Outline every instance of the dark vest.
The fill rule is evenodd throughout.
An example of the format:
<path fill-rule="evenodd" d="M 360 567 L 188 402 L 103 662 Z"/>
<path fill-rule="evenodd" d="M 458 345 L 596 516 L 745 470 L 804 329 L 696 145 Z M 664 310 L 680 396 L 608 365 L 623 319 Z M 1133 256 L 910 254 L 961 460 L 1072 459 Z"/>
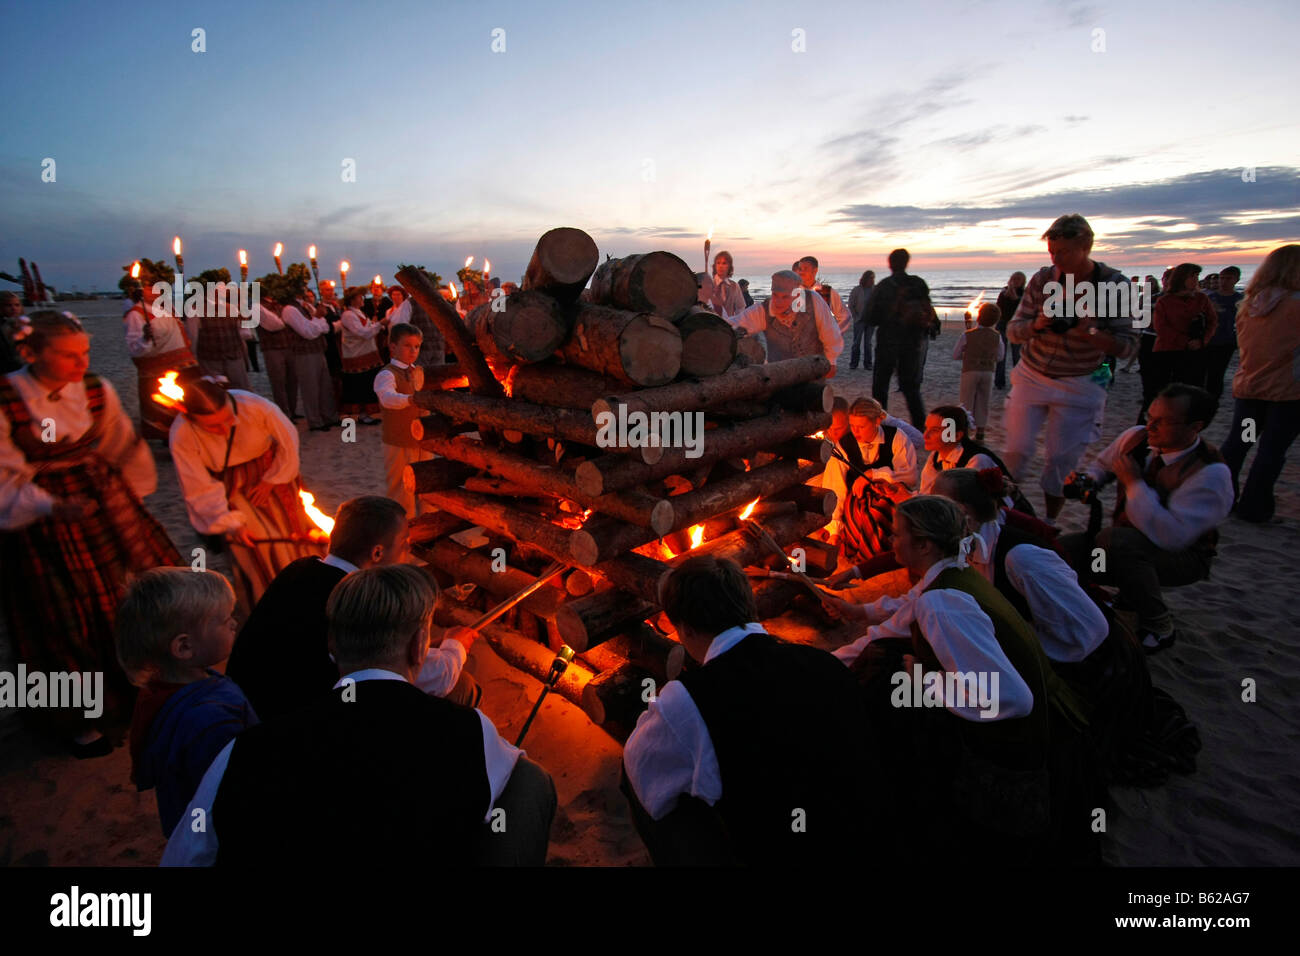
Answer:
<path fill-rule="evenodd" d="M 1202 438 L 1196 449 L 1172 464 L 1164 465 L 1152 477 L 1148 470 L 1152 460 L 1145 429 L 1123 454 L 1128 454 L 1137 460 L 1143 470 L 1144 481 L 1157 491 L 1161 505 L 1167 508 L 1169 499 L 1173 492 L 1193 475 L 1211 464 L 1225 462 L 1217 449 Z M 1213 556 L 1217 553 L 1218 529 L 1210 529 L 1191 545 L 1191 549 Z M 1123 484 L 1119 482 L 1113 522 L 1118 527 L 1133 527 L 1126 513 L 1126 497 Z"/>
<path fill-rule="evenodd" d="M 785 644 L 765 634 L 754 634 L 701 668 L 680 678 L 706 723 L 718 760 L 722 778 L 722 797 L 716 808 L 731 834 L 733 850 L 742 862 L 774 865 L 846 860 L 860 850 L 850 829 L 855 813 L 847 808 L 862 806 L 865 790 L 862 753 L 864 732 L 859 690 L 849 670 L 827 652 L 803 645 Z M 806 812 L 806 832 L 792 832 L 796 808 Z"/>
<path fill-rule="evenodd" d="M 839 442 L 852 468 L 861 476 L 868 470 L 880 468 L 892 468 L 894 455 L 893 444 L 897 430 L 896 426 L 881 425 L 882 440 L 877 447 L 876 455 L 871 462 L 866 462 L 859 444 L 851 432 L 847 432 Z"/>
<path fill-rule="evenodd" d="M 241 317 L 237 314 L 223 316 L 209 315 L 201 316 L 194 355 L 201 360 L 234 360 L 244 358 L 245 350 L 241 334 Z"/>
<path fill-rule="evenodd" d="M 981 371 L 994 371 L 997 363 L 997 355 L 1001 337 L 995 328 L 987 326 L 979 326 L 965 333 L 966 337 L 962 368 L 962 372 Z"/>
<path fill-rule="evenodd" d="M 767 345 L 767 361 L 772 362 L 811 355 L 824 354 L 816 322 L 815 305 L 812 298 L 816 293 L 812 290 L 803 290 L 805 306 L 803 310 L 793 312 L 794 321 L 788 324 L 772 315 L 770 302 L 764 304 L 768 318 L 765 334 Z"/>
<path fill-rule="evenodd" d="M 411 423 L 424 415 L 424 410 L 412 402 L 404 408 L 398 409 L 384 408 L 382 412 L 381 439 L 384 444 L 405 447 L 419 447 L 420 443 L 411 434 Z M 415 391 L 415 368 L 411 367 L 403 369 L 391 363 L 384 367 L 394 375 L 396 392 L 411 396 Z"/>
<path fill-rule="evenodd" d="M 219 841 L 217 864 L 325 866 L 335 869 L 380 865 L 433 866 L 468 866 L 491 799 L 480 721 L 475 711 L 426 694 L 405 681 L 370 680 L 350 687 L 354 700 L 343 700 L 344 687 L 311 707 L 252 728 L 237 737 L 209 817 Z"/>
<path fill-rule="evenodd" d="M 326 351 L 327 335 L 321 335 L 314 339 L 305 338 L 290 328 L 286 322 L 286 328 L 293 334 L 290 340 L 290 351 L 294 354 L 309 354 L 322 353 Z M 290 304 L 308 320 L 312 318 L 311 312 L 303 303 L 295 302 Z"/>

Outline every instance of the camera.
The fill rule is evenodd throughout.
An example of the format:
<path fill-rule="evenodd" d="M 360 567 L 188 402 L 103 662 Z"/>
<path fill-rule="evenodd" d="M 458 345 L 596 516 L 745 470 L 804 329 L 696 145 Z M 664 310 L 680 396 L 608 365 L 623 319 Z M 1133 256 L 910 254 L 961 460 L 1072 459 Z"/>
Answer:
<path fill-rule="evenodd" d="M 1049 327 L 1052 332 L 1061 335 L 1065 334 L 1078 325 L 1079 317 L 1075 316 L 1061 316 L 1053 319 Z"/>
<path fill-rule="evenodd" d="M 1087 474 L 1076 476 L 1064 485 L 1062 493 L 1065 498 L 1077 500 L 1081 503 L 1090 505 L 1098 499 L 1098 495 L 1101 489 L 1101 484 Z"/>

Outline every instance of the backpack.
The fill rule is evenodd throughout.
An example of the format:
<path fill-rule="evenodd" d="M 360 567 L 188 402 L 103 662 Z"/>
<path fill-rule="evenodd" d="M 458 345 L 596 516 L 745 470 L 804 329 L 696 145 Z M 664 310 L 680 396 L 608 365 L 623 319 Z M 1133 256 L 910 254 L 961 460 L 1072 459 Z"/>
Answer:
<path fill-rule="evenodd" d="M 924 281 L 914 276 L 907 276 L 899 282 L 893 303 L 893 318 L 901 327 L 927 333 L 937 324 L 937 316 Z"/>

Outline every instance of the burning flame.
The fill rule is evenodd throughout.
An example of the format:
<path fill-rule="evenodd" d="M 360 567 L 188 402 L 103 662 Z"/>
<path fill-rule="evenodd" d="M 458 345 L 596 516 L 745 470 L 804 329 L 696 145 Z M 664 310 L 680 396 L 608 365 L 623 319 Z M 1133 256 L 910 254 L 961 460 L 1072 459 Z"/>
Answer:
<path fill-rule="evenodd" d="M 180 408 L 184 397 L 184 390 L 176 382 L 178 372 L 173 369 L 158 379 L 159 386 L 158 391 L 152 397 L 155 402 L 165 407 L 172 408 Z"/>
<path fill-rule="evenodd" d="M 372 284 L 377 287 L 382 287 L 382 277 L 377 273 L 372 281 Z"/>
<path fill-rule="evenodd" d="M 464 264 L 464 268 L 469 269 L 475 257 L 471 255 L 466 259 Z"/>
<path fill-rule="evenodd" d="M 698 524 L 691 527 L 689 532 L 690 544 L 690 551 L 698 548 L 703 542 L 703 537 L 705 529 L 703 524 Z"/>
<path fill-rule="evenodd" d="M 760 500 L 757 498 L 748 504 L 742 511 L 739 516 L 740 520 L 747 520 Z"/>
<path fill-rule="evenodd" d="M 130 274 L 132 279 L 138 279 L 140 274 L 140 265 L 139 260 L 133 263 Z"/>
<path fill-rule="evenodd" d="M 175 236 L 173 244 L 173 249 L 174 255 L 180 256 L 182 249 L 182 244 L 179 236 Z"/>
<path fill-rule="evenodd" d="M 313 494 L 304 490 L 300 490 L 299 494 L 303 504 L 304 510 L 308 516 L 317 527 L 327 535 L 331 533 L 335 524 L 335 520 L 321 511 L 314 503 L 315 499 Z"/>
<path fill-rule="evenodd" d="M 825 431 L 822 430 L 810 436 L 815 439 L 826 439 Z"/>
<path fill-rule="evenodd" d="M 501 379 L 504 392 L 507 397 L 513 397 L 513 390 L 515 377 L 518 373 L 519 365 L 513 365 L 502 380 Z"/>
<path fill-rule="evenodd" d="M 281 257 L 283 249 L 283 245 L 281 242 L 277 242 L 274 248 L 273 254 L 275 258 Z"/>
<path fill-rule="evenodd" d="M 247 266 L 247 252 L 243 249 L 238 250 L 239 261 L 241 266 Z"/>
<path fill-rule="evenodd" d="M 317 248 L 314 244 L 309 246 L 308 254 L 310 259 L 315 259 L 317 256 Z"/>
<path fill-rule="evenodd" d="M 340 271 L 345 278 L 347 273 L 351 268 L 350 264 L 347 260 L 343 260 L 340 264 Z"/>
<path fill-rule="evenodd" d="M 983 296 L 983 291 L 981 290 L 975 299 L 970 304 L 967 308 L 967 310 L 973 317 L 977 316 L 978 309 L 981 303 Z"/>
<path fill-rule="evenodd" d="M 449 279 L 448 286 L 451 293 L 451 298 L 454 302 L 458 297 L 457 290 L 454 281 L 450 280 Z"/>
<path fill-rule="evenodd" d="M 490 274 L 490 260 L 485 259 L 485 263 L 483 273 L 485 280 Z"/>

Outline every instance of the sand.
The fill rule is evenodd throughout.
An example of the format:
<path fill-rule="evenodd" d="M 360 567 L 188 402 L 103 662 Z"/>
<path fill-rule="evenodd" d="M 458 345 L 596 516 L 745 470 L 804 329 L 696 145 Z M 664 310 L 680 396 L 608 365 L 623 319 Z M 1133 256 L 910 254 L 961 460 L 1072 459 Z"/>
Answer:
<path fill-rule="evenodd" d="M 1183 704 L 1204 740 L 1196 774 L 1174 776 L 1158 789 L 1112 788 L 1103 853 L 1115 865 L 1295 865 L 1300 862 L 1300 771 L 1295 756 L 1300 714 L 1288 699 L 1300 676 L 1300 614 L 1293 601 L 1297 577 L 1290 557 L 1300 552 L 1300 465 L 1292 461 L 1278 482 L 1280 522 L 1260 527 L 1228 519 L 1211 579 L 1194 587 L 1167 592 L 1184 641 L 1150 661 L 1153 680 Z M 13 713 L 0 713 L 0 865 L 155 865 L 164 847 L 152 792 L 137 793 L 129 780 L 129 757 L 122 746 L 101 760 L 77 761 L 29 733 Z M 554 694 L 548 697 L 527 737 L 526 750 L 554 775 L 560 806 L 552 832 L 549 862 L 555 865 L 643 865 L 649 863 L 618 790 L 621 748 L 573 706 Z M 343 443 L 339 432 L 301 433 L 302 479 L 328 513 L 353 494 L 381 492 L 383 473 L 378 428 L 357 428 L 355 443 Z M 542 685 L 503 663 L 483 641 L 470 654 L 468 669 L 485 688 L 482 708 L 513 741 Z M 91 368 L 114 383 L 129 414 L 136 413 L 135 373 L 124 348 L 117 301 L 72 304 L 95 333 Z M 185 516 L 174 470 L 165 451 L 158 447 L 159 489 L 147 502 L 185 556 L 199 543 Z M 931 347 L 923 389 L 927 406 L 956 401 L 960 363 L 948 359 L 959 325 L 950 325 Z M 1103 438 L 1089 453 L 1094 454 L 1135 419 L 1141 390 L 1137 373 L 1120 373 L 1110 396 Z M 820 632 L 788 614 L 772 629 L 795 639 L 835 647 L 848 635 Z M 832 385 L 850 400 L 871 391 L 871 371 L 849 371 L 847 347 Z M 994 392 L 988 442 L 1001 448 L 1003 392 Z M 1087 510 L 1070 503 L 1062 517 L 1066 530 L 1082 530 Z M 1207 435 L 1215 443 L 1223 439 L 1231 412 L 1226 407 Z M 0 669 L 12 669 L 12 649 L 0 633 Z M 251 375 L 257 392 L 270 396 L 266 374 Z M 1243 680 L 1255 682 L 1255 702 L 1243 702 Z M 893 396 L 890 411 L 905 415 L 901 396 Z M 1026 485 L 1036 507 L 1042 500 L 1031 479 Z M 893 590 L 902 583 L 896 578 L 873 585 Z"/>

